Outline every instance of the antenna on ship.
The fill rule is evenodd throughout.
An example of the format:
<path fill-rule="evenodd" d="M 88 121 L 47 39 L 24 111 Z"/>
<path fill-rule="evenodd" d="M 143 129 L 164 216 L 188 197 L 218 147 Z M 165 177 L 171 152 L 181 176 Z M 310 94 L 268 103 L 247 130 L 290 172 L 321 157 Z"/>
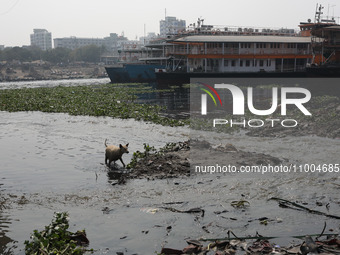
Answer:
<path fill-rule="evenodd" d="M 324 8 L 320 3 L 320 7 L 317 3 L 316 7 L 315 18 L 315 23 L 320 23 L 321 14 L 323 14 L 322 9 L 324 9 Z"/>
<path fill-rule="evenodd" d="M 333 20 L 334 18 L 334 7 L 337 5 L 332 5 L 328 4 L 327 19 L 328 20 L 330 16 Z M 333 10 L 333 14 L 331 17 L 330 14 L 330 8 L 332 8 Z"/>
<path fill-rule="evenodd" d="M 144 44 L 145 46 L 146 34 L 146 24 L 144 22 Z"/>

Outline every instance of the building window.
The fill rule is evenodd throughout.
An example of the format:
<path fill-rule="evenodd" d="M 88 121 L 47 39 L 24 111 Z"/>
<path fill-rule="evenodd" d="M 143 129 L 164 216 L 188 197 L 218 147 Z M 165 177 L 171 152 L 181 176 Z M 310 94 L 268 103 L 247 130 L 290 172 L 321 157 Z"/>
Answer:
<path fill-rule="evenodd" d="M 224 61 L 224 66 L 228 66 L 228 62 L 229 62 L 226 58 Z"/>
<path fill-rule="evenodd" d="M 240 60 L 240 67 L 244 66 L 243 65 L 243 60 Z"/>
<path fill-rule="evenodd" d="M 246 66 L 249 67 L 250 65 L 250 60 L 246 60 Z"/>
<path fill-rule="evenodd" d="M 231 66 L 234 66 L 232 67 L 236 66 L 236 61 L 234 60 L 231 61 Z"/>
<path fill-rule="evenodd" d="M 262 67 L 263 67 L 264 63 L 263 62 L 265 61 L 261 60 L 259 62 L 259 66 Z"/>

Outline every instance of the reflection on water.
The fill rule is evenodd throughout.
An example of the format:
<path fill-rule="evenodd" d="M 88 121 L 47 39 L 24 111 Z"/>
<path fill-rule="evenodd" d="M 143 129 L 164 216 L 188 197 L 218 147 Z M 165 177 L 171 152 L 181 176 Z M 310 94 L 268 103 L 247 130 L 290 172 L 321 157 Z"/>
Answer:
<path fill-rule="evenodd" d="M 0 204 L 0 254 L 4 255 L 8 255 L 13 254 L 13 249 L 15 249 L 15 241 L 11 239 L 11 238 L 7 236 L 10 228 L 11 222 L 11 218 L 10 220 L 9 216 L 2 212 L 2 208 L 3 209 Z M 1 198 L 0 199 L 0 203 L 1 203 Z"/>

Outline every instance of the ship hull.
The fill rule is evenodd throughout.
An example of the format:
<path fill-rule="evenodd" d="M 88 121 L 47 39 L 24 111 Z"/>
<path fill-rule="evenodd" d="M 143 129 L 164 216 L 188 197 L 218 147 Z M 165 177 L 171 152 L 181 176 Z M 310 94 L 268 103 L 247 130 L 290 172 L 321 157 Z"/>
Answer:
<path fill-rule="evenodd" d="M 335 69 L 331 70 L 325 68 L 324 70 L 315 68 L 310 68 L 305 71 L 293 72 L 243 72 L 207 73 L 200 73 L 170 72 L 156 73 L 156 81 L 161 84 L 167 84 L 171 85 L 180 84 L 186 84 L 190 83 L 190 78 L 309 78 L 314 77 L 325 78 L 329 78 L 340 77 L 340 68 Z"/>
<path fill-rule="evenodd" d="M 107 73 L 111 81 L 111 83 L 131 83 L 135 82 L 139 83 L 148 82 L 152 82 L 156 81 L 155 69 L 161 69 L 165 67 L 162 65 L 140 64 L 126 64 L 125 66 L 121 67 L 105 67 Z"/>

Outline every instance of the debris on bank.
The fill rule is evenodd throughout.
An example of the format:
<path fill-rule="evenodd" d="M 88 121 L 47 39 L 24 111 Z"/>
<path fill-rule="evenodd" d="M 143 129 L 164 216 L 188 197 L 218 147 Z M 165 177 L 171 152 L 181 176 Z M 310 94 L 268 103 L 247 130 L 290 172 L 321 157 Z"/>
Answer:
<path fill-rule="evenodd" d="M 206 141 L 189 140 L 184 142 L 170 143 L 158 150 L 145 144 L 144 146 L 145 150 L 144 152 L 136 151 L 128 167 L 132 170 L 122 176 L 123 179 L 147 179 L 151 180 L 158 179 L 174 178 L 182 176 L 190 176 L 193 172 L 191 168 L 191 164 L 198 164 L 210 161 L 218 162 L 223 158 L 223 162 L 237 167 L 241 166 L 266 165 L 279 165 L 283 160 L 262 153 L 248 152 L 237 149 L 234 145 L 228 143 L 215 146 Z"/>
<path fill-rule="evenodd" d="M 285 247 L 281 247 L 273 242 L 268 241 L 277 237 L 264 237 L 258 234 L 254 237 L 236 237 L 230 230 L 228 233 L 229 237 L 222 239 L 190 240 L 186 241 L 188 245 L 183 250 L 168 248 L 163 248 L 160 253 L 162 255 L 181 255 L 188 254 L 211 255 L 258 254 L 294 255 L 295 254 L 303 255 L 310 254 L 321 254 L 325 255 L 330 254 L 340 254 L 340 240 L 338 235 L 330 234 L 325 234 L 317 235 L 313 240 L 312 236 L 304 236 L 294 237 L 304 240 L 301 244 Z M 232 233 L 234 237 L 230 237 L 230 233 Z M 323 236 L 324 240 L 318 240 Z M 251 242 L 250 240 L 256 240 Z"/>

